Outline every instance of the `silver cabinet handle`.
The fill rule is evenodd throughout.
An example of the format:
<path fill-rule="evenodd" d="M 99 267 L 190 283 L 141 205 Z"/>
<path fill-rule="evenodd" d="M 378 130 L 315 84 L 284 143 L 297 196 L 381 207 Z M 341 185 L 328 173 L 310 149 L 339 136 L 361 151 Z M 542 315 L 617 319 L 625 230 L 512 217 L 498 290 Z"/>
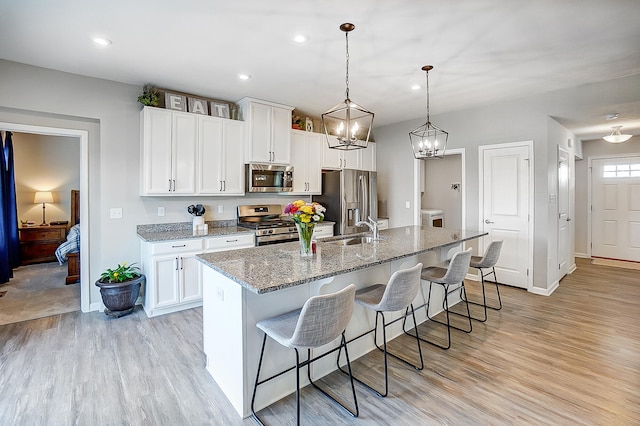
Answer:
<path fill-rule="evenodd" d="M 183 259 L 184 258 L 180 257 L 180 270 L 183 270 Z"/>
<path fill-rule="evenodd" d="M 227 243 L 231 243 L 239 241 L 236 239 L 232 239 L 234 240 L 226 240 Z"/>
<path fill-rule="evenodd" d="M 181 244 L 183 245 L 173 245 L 170 247 L 175 248 L 179 248 L 186 247 L 186 244 Z"/>
<path fill-rule="evenodd" d="M 168 191 L 171 192 L 172 185 L 172 181 L 170 178 L 168 181 L 169 186 L 168 184 Z"/>
<path fill-rule="evenodd" d="M 176 181 L 174 178 L 173 183 L 173 190 L 175 193 L 176 189 Z"/>
<path fill-rule="evenodd" d="M 485 222 L 487 224 L 491 224 L 495 222 L 488 220 L 490 219 L 486 219 Z"/>
<path fill-rule="evenodd" d="M 175 269 L 177 272 L 178 268 L 178 257 L 176 257 L 175 260 Z"/>

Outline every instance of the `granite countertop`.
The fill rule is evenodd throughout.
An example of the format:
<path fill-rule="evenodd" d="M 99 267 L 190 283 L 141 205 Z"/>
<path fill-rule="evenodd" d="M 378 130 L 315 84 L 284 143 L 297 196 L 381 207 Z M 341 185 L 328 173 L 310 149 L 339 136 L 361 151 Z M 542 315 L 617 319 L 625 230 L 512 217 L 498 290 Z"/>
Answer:
<path fill-rule="evenodd" d="M 251 291 L 258 294 L 267 293 L 321 279 L 355 271 L 406 257 L 456 244 L 486 235 L 482 232 L 420 226 L 409 226 L 379 231 L 384 239 L 374 244 L 337 245 L 334 241 L 354 236 L 354 235 L 334 237 L 318 241 L 317 253 L 313 257 L 303 258 L 299 256 L 299 242 L 294 242 L 221 252 L 196 255 L 200 261 Z"/>
<path fill-rule="evenodd" d="M 171 229 L 177 227 L 165 227 L 159 226 L 143 228 L 139 225 L 137 232 L 138 237 L 143 241 L 148 242 L 156 242 L 176 240 L 191 239 L 222 236 L 245 234 L 254 234 L 255 230 L 236 226 L 225 226 L 217 227 L 209 225 L 207 234 L 199 233 L 194 235 L 193 229 L 189 223 L 189 227 L 184 227 L 176 229 Z"/>

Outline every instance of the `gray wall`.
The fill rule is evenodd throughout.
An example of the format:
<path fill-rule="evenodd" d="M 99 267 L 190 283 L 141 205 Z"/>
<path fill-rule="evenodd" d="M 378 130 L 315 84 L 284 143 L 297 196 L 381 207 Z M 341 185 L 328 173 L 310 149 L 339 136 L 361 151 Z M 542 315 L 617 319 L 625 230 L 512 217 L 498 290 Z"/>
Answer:
<path fill-rule="evenodd" d="M 611 144 L 604 141 L 603 139 L 591 140 L 583 142 L 583 159 L 576 162 L 575 221 L 576 232 L 575 235 L 575 250 L 577 255 L 582 256 L 586 256 L 588 252 L 588 217 L 589 205 L 588 201 L 589 197 L 588 191 L 590 175 L 588 167 L 588 163 L 589 157 L 606 156 L 613 156 L 631 154 L 635 154 L 640 155 L 640 137 L 634 136 L 629 141 L 619 144 Z"/>
<path fill-rule="evenodd" d="M 550 238 L 555 238 L 557 225 L 557 204 L 549 202 L 549 194 L 557 194 L 557 146 L 567 143 L 568 130 L 560 131 L 549 117 L 573 117 L 578 112 L 598 108 L 603 99 L 617 99 L 620 103 L 640 98 L 640 75 L 553 92 L 530 98 L 510 101 L 478 108 L 430 116 L 433 123 L 449 132 L 449 148 L 465 148 L 467 185 L 466 198 L 466 228 L 477 229 L 479 225 L 478 186 L 478 147 L 483 145 L 525 141 L 533 141 L 534 149 L 534 287 L 549 289 L 558 277 L 549 265 L 557 265 L 557 254 L 549 252 Z M 414 160 L 409 143 L 408 132 L 424 123 L 424 117 L 375 129 L 378 159 L 385 159 L 377 162 L 379 181 L 379 198 L 387 202 L 391 227 L 413 224 L 413 210 L 404 208 L 405 201 L 413 199 Z M 433 105 L 432 110 L 437 112 L 437 105 Z M 580 147 L 576 144 L 576 153 Z"/>

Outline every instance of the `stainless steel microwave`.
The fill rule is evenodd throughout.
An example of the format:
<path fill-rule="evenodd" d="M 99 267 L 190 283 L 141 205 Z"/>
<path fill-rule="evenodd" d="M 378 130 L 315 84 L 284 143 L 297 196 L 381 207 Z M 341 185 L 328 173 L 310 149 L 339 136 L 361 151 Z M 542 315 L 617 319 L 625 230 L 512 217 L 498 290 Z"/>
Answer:
<path fill-rule="evenodd" d="M 290 192 L 293 188 L 293 166 L 288 166 L 252 163 L 247 165 L 247 192 Z"/>

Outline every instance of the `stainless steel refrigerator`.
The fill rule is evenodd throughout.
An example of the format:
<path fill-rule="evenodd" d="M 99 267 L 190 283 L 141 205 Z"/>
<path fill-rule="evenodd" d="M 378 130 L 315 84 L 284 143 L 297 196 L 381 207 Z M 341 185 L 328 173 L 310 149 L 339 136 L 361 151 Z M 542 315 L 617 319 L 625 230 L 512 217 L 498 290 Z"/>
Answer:
<path fill-rule="evenodd" d="M 377 184 L 377 172 L 354 170 L 342 170 L 338 171 L 322 171 L 322 195 L 312 196 L 313 201 L 317 201 L 326 207 L 325 220 L 336 222 L 334 230 L 335 234 L 343 235 L 366 231 L 366 226 L 356 227 L 356 223 L 362 220 L 366 221 L 369 216 L 376 220 L 378 215 Z"/>

